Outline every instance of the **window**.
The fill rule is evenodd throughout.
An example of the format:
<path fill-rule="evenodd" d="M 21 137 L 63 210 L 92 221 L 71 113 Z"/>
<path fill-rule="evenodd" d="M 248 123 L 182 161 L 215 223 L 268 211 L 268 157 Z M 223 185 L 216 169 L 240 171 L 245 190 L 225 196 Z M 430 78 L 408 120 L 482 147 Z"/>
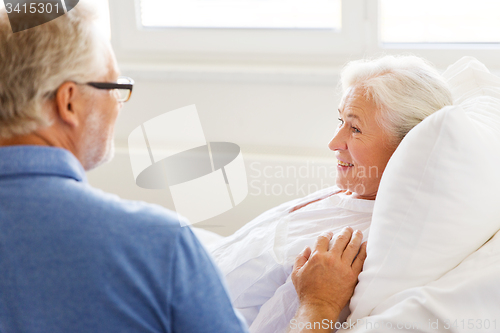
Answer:
<path fill-rule="evenodd" d="M 275 62 L 289 62 L 314 57 L 323 61 L 330 61 L 332 54 L 345 54 L 361 52 L 364 40 L 363 10 L 358 10 L 365 0 L 176 0 L 109 0 L 113 27 L 113 43 L 118 59 L 123 62 L 133 62 L 148 59 L 156 61 L 212 61 L 221 63 L 234 62 L 252 62 L 264 57 L 266 62 L 273 57 Z"/>
<path fill-rule="evenodd" d="M 381 0 L 381 42 L 386 43 L 500 43 L 500 0 L 494 0 Z"/>
<path fill-rule="evenodd" d="M 236 64 L 249 68 L 249 64 L 281 64 L 285 66 L 307 66 L 317 68 L 324 66 L 338 68 L 350 60 L 385 53 L 413 53 L 428 59 L 441 69 L 465 55 L 477 57 L 490 68 L 500 68 L 500 0 L 276 0 L 109 0 L 111 11 L 113 34 L 112 42 L 119 60 L 131 64 L 147 61 L 168 64 L 210 63 L 219 65 Z"/>
<path fill-rule="evenodd" d="M 328 29 L 341 30 L 341 0 L 181 0 L 140 0 L 141 20 L 142 26 L 149 27 L 227 28 L 267 28 L 314 29 Z"/>

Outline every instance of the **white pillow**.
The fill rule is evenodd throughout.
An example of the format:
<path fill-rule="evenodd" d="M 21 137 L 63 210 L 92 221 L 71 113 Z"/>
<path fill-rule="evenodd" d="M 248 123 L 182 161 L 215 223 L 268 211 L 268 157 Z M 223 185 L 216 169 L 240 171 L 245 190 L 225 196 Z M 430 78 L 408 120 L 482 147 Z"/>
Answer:
<path fill-rule="evenodd" d="M 390 160 L 382 178 L 374 210 L 368 245 L 368 256 L 351 304 L 351 320 L 356 320 L 369 315 L 376 306 L 394 294 L 413 287 L 425 285 L 436 280 L 452 269 L 487 241 L 500 227 L 500 79 L 489 73 L 485 66 L 473 58 L 462 58 L 443 74 L 449 81 L 457 105 L 444 108 L 426 119 L 408 133 Z"/>

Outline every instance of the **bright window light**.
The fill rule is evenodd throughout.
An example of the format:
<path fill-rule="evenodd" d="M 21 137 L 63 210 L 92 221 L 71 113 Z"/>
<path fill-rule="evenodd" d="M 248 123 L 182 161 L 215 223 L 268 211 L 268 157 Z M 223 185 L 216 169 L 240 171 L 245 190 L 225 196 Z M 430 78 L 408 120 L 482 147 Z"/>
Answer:
<path fill-rule="evenodd" d="M 194 28 L 243 28 L 326 29 L 341 30 L 341 0 L 179 0 L 141 0 L 141 18 L 143 27 L 160 27 L 167 28 L 171 27 Z"/>
<path fill-rule="evenodd" d="M 495 0 L 381 0 L 381 42 L 386 43 L 500 43 L 500 0 Z"/>

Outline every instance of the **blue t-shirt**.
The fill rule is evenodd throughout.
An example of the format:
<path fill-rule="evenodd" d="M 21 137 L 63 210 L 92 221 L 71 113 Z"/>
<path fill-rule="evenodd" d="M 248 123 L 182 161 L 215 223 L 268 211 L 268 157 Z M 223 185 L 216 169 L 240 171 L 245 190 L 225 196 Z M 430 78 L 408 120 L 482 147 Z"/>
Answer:
<path fill-rule="evenodd" d="M 139 202 L 127 201 L 93 188 L 87 183 L 84 170 L 78 160 L 68 151 L 57 148 L 30 146 L 0 147 L 0 333 L 38 332 L 91 333 L 163 332 L 196 333 L 204 332 L 225 333 L 247 332 L 246 326 L 233 309 L 220 273 L 189 228 L 180 226 L 176 214 L 157 206 Z"/>

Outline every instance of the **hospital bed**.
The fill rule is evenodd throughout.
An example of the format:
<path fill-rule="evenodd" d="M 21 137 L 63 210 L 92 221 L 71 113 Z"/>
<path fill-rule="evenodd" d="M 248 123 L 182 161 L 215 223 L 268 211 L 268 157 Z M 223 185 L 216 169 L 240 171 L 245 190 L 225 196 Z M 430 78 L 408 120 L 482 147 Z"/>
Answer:
<path fill-rule="evenodd" d="M 474 58 L 465 57 L 449 67 L 443 75 L 448 80 L 454 99 L 454 105 L 446 107 L 427 118 L 406 136 L 388 163 L 381 182 L 375 206 L 368 242 L 368 256 L 350 305 L 351 314 L 339 332 L 379 332 L 400 331 L 423 332 L 500 332 L 500 235 L 496 235 L 500 225 L 500 78 L 490 73 L 486 67 Z M 205 244 L 215 243 L 220 236 L 194 228 L 196 233 Z"/>

